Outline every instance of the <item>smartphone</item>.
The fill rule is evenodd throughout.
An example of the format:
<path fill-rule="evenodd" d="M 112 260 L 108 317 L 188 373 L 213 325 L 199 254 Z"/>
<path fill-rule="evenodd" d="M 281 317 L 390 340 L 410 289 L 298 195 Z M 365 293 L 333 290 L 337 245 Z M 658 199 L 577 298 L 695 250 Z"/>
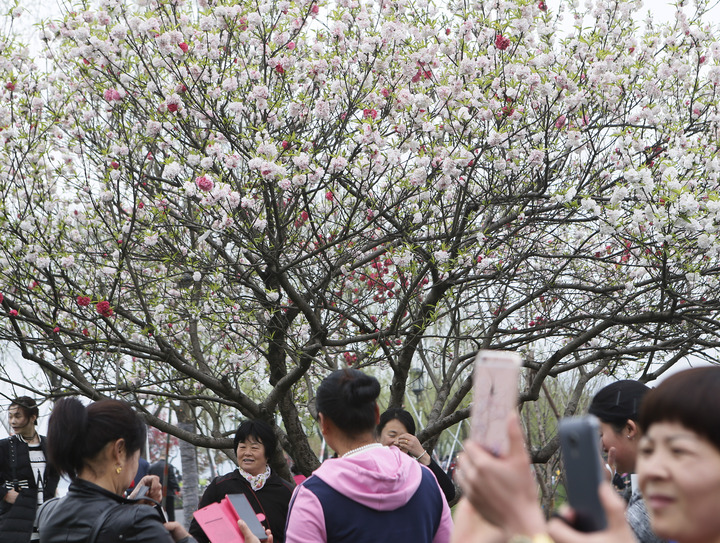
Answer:
<path fill-rule="evenodd" d="M 227 497 L 235 509 L 240 519 L 242 519 L 247 525 L 251 531 L 260 541 L 267 541 L 267 535 L 264 528 L 248 500 L 245 494 L 239 493 L 237 494 L 228 494 Z"/>
<path fill-rule="evenodd" d="M 137 489 L 133 492 L 136 492 L 132 499 L 141 499 L 146 496 L 149 490 L 149 489 L 148 485 L 142 484 L 137 486 Z"/>
<path fill-rule="evenodd" d="M 473 402 L 471 410 L 471 438 L 496 456 L 506 454 L 509 448 L 509 442 L 507 432 L 507 418 L 509 413 L 517 408 L 519 371 L 521 366 L 521 357 L 517 352 L 505 351 L 480 350 L 475 359 L 473 382 Z"/>
<path fill-rule="evenodd" d="M 565 476 L 565 485 L 568 501 L 576 514 L 574 526 L 578 531 L 589 532 L 601 530 L 607 527 L 607 519 L 598 494 L 599 487 L 604 477 L 604 468 L 601 456 L 600 427 L 598 419 L 590 414 L 586 416 L 565 418 L 559 421 L 559 432 L 561 452 Z"/>

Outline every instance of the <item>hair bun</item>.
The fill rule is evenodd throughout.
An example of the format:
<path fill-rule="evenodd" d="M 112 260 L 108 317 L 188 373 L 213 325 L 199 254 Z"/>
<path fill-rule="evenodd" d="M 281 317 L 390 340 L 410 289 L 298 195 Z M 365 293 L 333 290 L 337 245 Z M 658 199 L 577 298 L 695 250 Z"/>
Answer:
<path fill-rule="evenodd" d="M 346 392 L 349 405 L 360 406 L 375 401 L 380 393 L 380 387 L 379 383 L 376 379 L 357 370 L 353 370 L 353 379 L 346 381 Z"/>

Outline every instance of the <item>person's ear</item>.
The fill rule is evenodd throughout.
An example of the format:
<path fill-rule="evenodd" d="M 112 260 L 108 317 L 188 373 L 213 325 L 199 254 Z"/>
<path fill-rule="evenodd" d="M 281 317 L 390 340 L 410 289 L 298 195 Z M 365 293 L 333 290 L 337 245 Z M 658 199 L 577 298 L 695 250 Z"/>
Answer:
<path fill-rule="evenodd" d="M 629 419 L 626 424 L 625 428 L 625 432 L 628 439 L 632 440 L 636 439 L 640 437 L 640 431 L 639 427 L 635 421 Z"/>
<path fill-rule="evenodd" d="M 318 413 L 318 420 L 320 427 L 321 432 L 324 436 L 328 433 L 329 429 L 329 423 L 328 425 L 329 419 L 326 418 L 323 413 Z"/>
<path fill-rule="evenodd" d="M 115 441 L 112 446 L 112 452 L 114 460 L 121 462 L 125 462 L 127 459 L 127 450 L 125 440 L 121 438 Z"/>

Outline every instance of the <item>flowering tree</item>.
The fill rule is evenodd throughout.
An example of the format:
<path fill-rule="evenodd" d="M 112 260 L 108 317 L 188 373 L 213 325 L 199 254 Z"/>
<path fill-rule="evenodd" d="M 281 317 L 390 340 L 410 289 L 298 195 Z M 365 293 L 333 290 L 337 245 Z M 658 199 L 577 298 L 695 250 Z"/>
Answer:
<path fill-rule="evenodd" d="M 1 168 L 0 239 L 1 338 L 19 345 L 25 358 L 62 379 L 62 388 L 92 397 L 119 394 L 140 406 L 163 401 L 185 414 L 182 428 L 145 412 L 152 424 L 198 446 L 230 446 L 227 407 L 277 425 L 283 446 L 305 472 L 317 465 L 305 431 L 317 381 L 333 369 L 350 365 L 390 379 L 390 404 L 402 403 L 411 369 L 423 368 L 434 398 L 423 440 L 468 416 L 471 361 L 480 347 L 523 351 L 528 374 L 522 401 L 538 399 L 544 380 L 575 370 L 582 386 L 601 372 L 638 372 L 648 381 L 685 356 L 709 356 L 718 342 L 718 96 L 720 48 L 712 28 L 703 22 L 704 3 L 692 13 L 681 10 L 671 27 L 634 22 L 640 2 L 597 0 L 580 13 L 571 1 L 549 8 L 544 1 L 451 2 L 441 9 L 426 0 L 343 0 L 330 4 L 308 0 L 249 3 L 171 0 L 104 1 L 68 10 L 63 20 L 43 24 L 44 51 L 34 59 L 11 35 L 2 41 L 0 108 Z M 540 461 L 555 447 L 551 442 L 534 452 Z M 199 413 L 207 420 L 201 433 L 191 430 Z"/>

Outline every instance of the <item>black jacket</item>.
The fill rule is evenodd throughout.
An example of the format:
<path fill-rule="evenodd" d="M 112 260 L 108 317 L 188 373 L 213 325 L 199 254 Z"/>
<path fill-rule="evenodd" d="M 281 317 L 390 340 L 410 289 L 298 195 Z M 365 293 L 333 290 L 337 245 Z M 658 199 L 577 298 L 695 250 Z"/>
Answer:
<path fill-rule="evenodd" d="M 442 491 L 448 503 L 451 504 L 455 498 L 456 490 L 453 482 L 444 470 L 431 457 L 429 468 L 435 476 Z"/>
<path fill-rule="evenodd" d="M 175 467 L 171 464 L 168 464 L 168 472 L 167 485 L 168 495 L 173 495 L 180 490 L 179 482 L 178 481 Z M 159 477 L 161 484 L 164 482 L 164 478 L 165 460 L 159 460 L 149 466 L 148 473 L 150 475 L 155 475 Z"/>
<path fill-rule="evenodd" d="M 283 543 L 285 524 L 293 488 L 289 483 L 274 473 L 270 475 L 262 489 L 254 492 L 237 469 L 231 473 L 215 478 L 209 485 L 203 494 L 199 504 L 199 509 L 213 503 L 219 503 L 225 495 L 242 493 L 246 495 L 255 512 L 264 514 L 267 520 L 263 524 L 266 528 L 270 528 L 275 543 Z M 209 543 L 208 539 L 194 517 L 188 531 L 201 543 Z"/>
<path fill-rule="evenodd" d="M 25 542 L 30 540 L 37 505 L 37 484 L 31 466 L 28 444 L 16 436 L 0 440 L 0 531 L 2 535 L 1 542 L 6 543 Z M 55 496 L 59 480 L 58 473 L 46 462 L 43 485 L 43 502 Z M 22 489 L 14 504 L 10 504 L 3 499 L 8 492 L 8 484 L 12 485 L 13 479 L 21 481 L 26 481 L 29 488 Z M 47 459 L 47 443 L 45 437 L 40 436 L 40 446 Z M 14 445 L 16 460 L 15 473 L 13 478 L 11 455 L 11 449 Z"/>
<path fill-rule="evenodd" d="M 39 529 L 41 543 L 85 543 L 92 532 L 95 521 L 107 510 L 112 508 L 111 512 L 106 518 L 97 538 L 97 543 L 173 543 L 173 539 L 163 525 L 164 521 L 157 510 L 150 506 L 137 504 L 87 481 L 76 479 L 69 486 L 68 494 L 59 500 L 47 514 L 41 511 Z M 191 543 L 195 540 L 188 537 L 177 543 Z"/>

